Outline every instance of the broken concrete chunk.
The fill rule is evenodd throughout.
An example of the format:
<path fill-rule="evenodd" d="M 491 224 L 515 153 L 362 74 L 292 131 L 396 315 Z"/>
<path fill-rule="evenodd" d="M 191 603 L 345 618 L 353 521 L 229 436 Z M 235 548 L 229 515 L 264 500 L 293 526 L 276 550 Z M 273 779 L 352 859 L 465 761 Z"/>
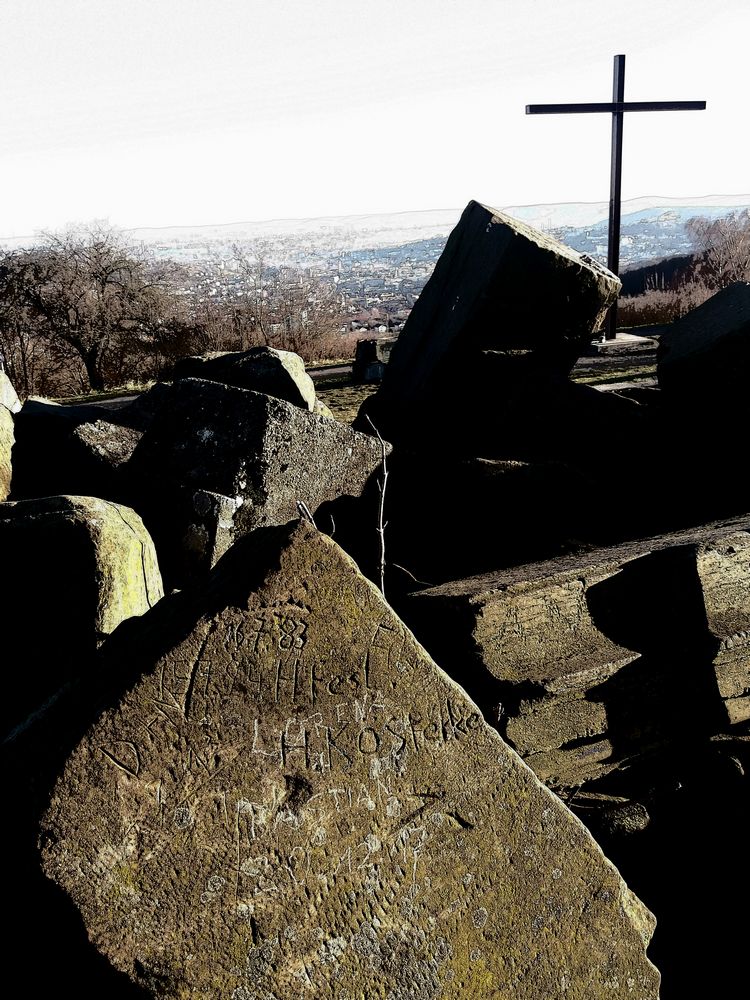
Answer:
<path fill-rule="evenodd" d="M 73 435 L 88 451 L 92 457 L 92 461 L 99 459 L 102 464 L 112 469 L 118 468 L 130 458 L 141 436 L 141 431 L 111 423 L 104 420 L 99 420 L 83 424 L 76 428 Z"/>
<path fill-rule="evenodd" d="M 654 921 L 572 815 L 483 721 L 476 707 L 430 658 L 336 544 L 304 523 L 258 532 L 229 551 L 203 588 L 174 598 L 108 645 L 109 677 L 120 663 L 137 680 L 101 715 L 72 753 L 59 779 L 42 827 L 44 869 L 72 898 L 97 949 L 152 996 L 298 999 L 302 994 L 339 1000 L 345 996 L 510 997 L 521 1000 L 557 995 L 562 981 L 570 998 L 611 998 L 613 982 L 628 983 L 629 998 L 656 1000 L 659 976 L 644 956 Z"/>
<path fill-rule="evenodd" d="M 573 789 L 587 782 L 594 781 L 605 776 L 617 768 L 619 764 L 615 748 L 608 738 L 597 738 L 571 747 L 545 751 L 538 751 L 524 755 L 524 759 L 541 781 L 563 794 L 565 790 Z"/>
<path fill-rule="evenodd" d="M 378 392 L 364 406 L 383 435 L 394 443 L 442 399 L 448 399 L 458 371 L 468 387 L 482 351 L 496 351 L 496 377 L 509 384 L 535 376 L 566 376 L 619 292 L 620 280 L 598 263 L 525 224 L 475 202 L 470 202 L 450 237 L 432 275 L 418 299 L 393 349 Z M 362 421 L 356 427 L 366 430 Z"/>
<path fill-rule="evenodd" d="M 0 505 L 0 545 L 7 570 L 0 578 L 0 607 L 3 613 L 4 636 L 9 649 L 22 650 L 23 669 L 5 671 L 8 688 L 3 701 L 3 731 L 20 722 L 23 717 L 80 672 L 101 641 L 125 619 L 143 614 L 164 595 L 154 547 L 137 513 L 125 507 L 89 497 L 60 496 Z"/>
<path fill-rule="evenodd" d="M 173 379 L 193 378 L 209 380 L 273 396 L 309 411 L 314 411 L 316 396 L 313 381 L 306 371 L 303 359 L 295 353 L 264 346 L 259 346 L 243 352 L 215 352 L 182 359 L 175 364 L 171 374 Z"/>
<path fill-rule="evenodd" d="M 589 701 L 582 694 L 577 697 L 561 698 L 540 698 L 521 701 L 515 710 L 515 714 L 508 719 L 505 729 L 505 737 L 522 756 L 533 752 L 555 750 L 574 742 L 603 736 L 607 732 L 608 724 L 606 708 L 602 702 Z"/>
<path fill-rule="evenodd" d="M 285 523 L 299 515 L 298 501 L 314 513 L 323 503 L 344 496 L 359 496 L 382 460 L 379 442 L 344 425 L 269 396 L 204 380 L 186 379 L 174 383 L 168 398 L 134 452 L 127 470 L 139 493 L 138 509 L 142 509 L 161 551 L 202 551 L 194 570 L 208 568 L 233 540 L 262 526 Z M 209 501 L 209 495 L 226 499 Z"/>
<path fill-rule="evenodd" d="M 597 627 L 587 600 L 588 591 L 619 573 L 620 563 L 611 550 L 600 550 L 546 562 L 526 565 L 447 584 L 415 593 L 410 599 L 409 618 L 428 647 L 443 653 L 447 663 L 466 661 L 468 676 L 457 678 L 471 690 L 479 679 L 470 675 L 477 670 L 506 685 L 537 692 L 537 696 L 574 692 L 604 681 L 637 657 L 638 653 L 615 642 Z M 462 621 L 460 632 L 455 626 Z"/>

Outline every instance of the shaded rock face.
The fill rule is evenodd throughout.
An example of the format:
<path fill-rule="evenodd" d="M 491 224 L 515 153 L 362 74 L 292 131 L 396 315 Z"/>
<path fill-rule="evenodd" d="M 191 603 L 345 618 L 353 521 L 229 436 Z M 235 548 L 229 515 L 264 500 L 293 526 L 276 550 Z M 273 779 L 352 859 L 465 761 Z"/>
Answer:
<path fill-rule="evenodd" d="M 79 673 L 104 637 L 125 619 L 142 614 L 163 597 L 162 585 L 154 547 L 138 515 L 130 509 L 90 497 L 60 496 L 0 505 L 0 544 L 6 569 L 0 580 L 0 604 L 2 608 L 4 637 L 9 649 L 15 649 L 23 668 L 7 671 L 1 730 L 5 733 Z"/>
<path fill-rule="evenodd" d="M 402 612 L 432 653 L 495 717 L 500 706 L 500 729 L 540 777 L 558 787 L 570 787 L 605 774 L 626 758 L 655 746 L 717 732 L 727 724 L 750 719 L 750 537 L 747 518 L 459 581 L 416 593 Z"/>
<path fill-rule="evenodd" d="M 704 303 L 684 316 L 663 333 L 659 343 L 657 372 L 660 388 L 674 402 L 694 407 L 704 400 L 743 407 L 750 370 L 750 283 L 735 282 L 714 295 Z"/>
<path fill-rule="evenodd" d="M 0 502 L 6 500 L 11 491 L 12 467 L 12 452 L 14 441 L 14 423 L 12 413 L 0 403 Z"/>
<path fill-rule="evenodd" d="M 648 953 L 662 973 L 661 1000 L 679 1000 L 692 995 L 730 997 L 743 990 L 748 926 L 744 914 L 736 908 L 737 884 L 734 872 L 743 869 L 747 852 L 747 831 L 750 820 L 750 735 L 734 726 L 732 732 L 709 739 L 686 740 L 678 746 L 632 759 L 622 770 L 607 775 L 584 791 L 567 796 L 570 807 L 582 818 L 629 884 L 657 915 L 657 927 Z M 709 918 L 695 920 L 695 899 L 700 899 L 701 913 L 711 914 Z"/>
<path fill-rule="evenodd" d="M 664 440 L 674 469 L 673 486 L 676 496 L 691 497 L 700 519 L 704 520 L 748 509 L 746 477 L 743 463 L 737 461 L 737 431 L 745 423 L 747 412 L 747 386 L 750 375 L 750 283 L 738 282 L 727 287 L 672 325 L 660 338 L 657 373 L 665 412 Z"/>
<path fill-rule="evenodd" d="M 440 459 L 396 452 L 388 462 L 389 476 L 385 498 L 390 594 L 414 589 L 414 578 L 432 585 L 535 558 L 551 557 L 565 550 L 565 542 L 574 547 L 593 532 L 600 507 L 593 482 L 571 466 L 560 462 L 446 458 Z M 337 518 L 337 539 L 344 527 Z M 402 573 L 395 567 L 405 567 L 412 577 Z"/>
<path fill-rule="evenodd" d="M 262 346 L 243 352 L 216 352 L 182 359 L 176 363 L 171 373 L 173 379 L 193 378 L 209 380 L 273 396 L 310 411 L 314 410 L 316 398 L 313 381 L 306 372 L 304 361 L 295 353 Z"/>
<path fill-rule="evenodd" d="M 59 405 L 46 400 L 29 399 L 16 418 L 17 428 L 14 461 L 13 499 L 21 500 L 53 495 L 89 495 L 117 501 L 123 498 L 122 467 L 134 450 L 143 431 L 127 425 L 127 407 L 118 410 L 90 405 L 75 406 Z"/>
<path fill-rule="evenodd" d="M 10 380 L 3 370 L 0 367 L 0 405 L 4 406 L 12 413 L 18 412 L 21 408 L 21 404 L 14 387 Z"/>
<path fill-rule="evenodd" d="M 601 321 L 621 286 L 618 279 L 599 264 L 522 223 L 475 202 L 469 202 L 393 349 L 379 391 L 365 403 L 361 417 L 368 413 L 384 437 L 396 444 L 429 443 L 450 433 L 450 421 L 440 420 L 449 399 L 459 405 L 450 415 L 465 429 L 471 421 L 462 422 L 460 408 L 465 399 L 476 402 L 486 394 L 475 385 L 488 363 L 482 352 L 494 352 L 491 399 L 484 399 L 488 413 L 505 391 L 533 378 L 565 378 Z M 450 389 L 463 384 L 460 402 Z M 357 428 L 367 430 L 366 420 L 358 418 Z"/>
<path fill-rule="evenodd" d="M 120 407 L 115 410 L 110 409 L 106 419 L 111 422 L 116 422 L 123 426 L 129 427 L 135 430 L 144 431 L 149 427 L 154 417 L 169 394 L 170 386 L 164 383 L 156 383 L 148 390 L 140 394 L 125 406 Z"/>
<path fill-rule="evenodd" d="M 142 511 L 169 572 L 181 581 L 206 572 L 235 539 L 260 527 L 284 523 L 298 516 L 298 500 L 314 512 L 325 502 L 360 494 L 382 459 L 378 442 L 337 422 L 273 397 L 204 380 L 186 379 L 174 383 L 169 396 L 128 462 L 128 474 L 135 487 L 135 506 Z"/>
<path fill-rule="evenodd" d="M 439 670 L 338 546 L 305 524 L 258 532 L 228 553 L 203 590 L 165 601 L 142 623 L 109 643 L 109 669 L 114 677 L 119 662 L 138 679 L 88 731 L 65 765 L 42 826 L 44 868 L 74 900 L 95 947 L 155 997 L 288 997 L 401 996 L 435 998 L 502 995 L 527 1000 L 564 993 L 575 998 L 610 997 L 615 983 L 636 999 L 658 996 L 658 975 L 643 955 L 653 922 L 584 830 L 483 721 L 474 704 Z"/>

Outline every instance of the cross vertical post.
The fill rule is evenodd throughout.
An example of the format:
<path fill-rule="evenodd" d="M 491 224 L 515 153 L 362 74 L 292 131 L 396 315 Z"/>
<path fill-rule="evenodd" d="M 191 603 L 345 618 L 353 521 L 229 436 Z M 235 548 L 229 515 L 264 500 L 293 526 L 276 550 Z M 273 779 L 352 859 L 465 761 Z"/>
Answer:
<path fill-rule="evenodd" d="M 611 168 L 608 237 L 608 267 L 615 275 L 619 275 L 622 161 L 624 112 L 639 112 L 693 110 L 706 110 L 706 101 L 660 101 L 624 102 L 625 55 L 615 55 L 614 60 L 613 87 L 612 103 L 543 104 L 526 106 L 526 114 L 608 113 L 612 115 Z M 608 313 L 605 340 L 612 340 L 616 337 L 617 317 L 617 302 L 615 302 Z"/>
<path fill-rule="evenodd" d="M 612 115 L 611 166 L 608 235 L 608 267 L 615 275 L 619 274 L 622 162 L 624 111 L 614 111 Z M 613 103 L 617 105 L 624 103 L 625 55 L 616 55 L 614 59 L 613 78 Z M 617 298 L 608 312 L 605 340 L 614 340 L 616 336 L 617 322 Z"/>

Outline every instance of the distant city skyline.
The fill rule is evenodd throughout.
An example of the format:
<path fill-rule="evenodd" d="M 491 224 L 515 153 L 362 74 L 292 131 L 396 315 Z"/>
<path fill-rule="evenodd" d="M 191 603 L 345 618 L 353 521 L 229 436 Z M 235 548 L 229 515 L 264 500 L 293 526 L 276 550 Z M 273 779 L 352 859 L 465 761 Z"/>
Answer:
<path fill-rule="evenodd" d="M 745 68 L 750 15 L 746 0 L 631 1 L 627 10 L 608 0 L 373 0 L 369 3 L 233 0 L 211 5 L 198 0 L 67 0 L 4 0 L 0 13 L 0 239 L 102 218 L 121 228 L 216 225 L 241 221 L 352 215 L 460 207 L 473 198 L 495 206 L 605 201 L 608 193 L 609 116 L 525 117 L 526 103 L 610 100 L 612 56 L 626 53 L 626 100 L 707 100 L 707 111 L 630 115 L 625 119 L 624 199 L 650 194 L 690 200 L 701 195 L 742 195 L 749 190 Z"/>

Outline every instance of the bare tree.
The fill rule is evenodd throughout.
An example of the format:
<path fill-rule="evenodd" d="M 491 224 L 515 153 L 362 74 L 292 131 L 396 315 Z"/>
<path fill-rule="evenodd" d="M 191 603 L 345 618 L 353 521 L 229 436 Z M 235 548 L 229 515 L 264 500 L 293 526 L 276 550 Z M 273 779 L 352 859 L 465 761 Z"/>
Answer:
<path fill-rule="evenodd" d="M 259 335 L 261 342 L 267 346 L 271 346 L 275 327 L 273 304 L 277 282 L 275 269 L 270 266 L 264 254 L 260 251 L 254 256 L 250 256 L 239 245 L 233 245 L 233 252 L 241 285 L 242 307 L 235 310 L 235 324 L 241 329 L 249 329 Z"/>
<path fill-rule="evenodd" d="M 712 220 L 702 217 L 691 218 L 685 226 L 699 255 L 697 275 L 713 289 L 720 289 L 734 281 L 750 281 L 750 210 L 746 209 L 739 212 L 733 212 L 722 218 Z"/>
<path fill-rule="evenodd" d="M 79 391 L 85 381 L 85 373 L 80 361 L 70 350 L 47 335 L 46 325 L 42 322 L 33 304 L 33 296 L 29 290 L 36 289 L 43 280 L 43 270 L 35 255 L 24 252 L 13 252 L 0 259 L 0 353 L 6 370 L 19 394 L 23 397 L 33 393 L 46 393 Z"/>
<path fill-rule="evenodd" d="M 340 331 L 342 322 L 336 300 L 334 287 L 316 277 L 312 273 L 288 266 L 273 266 L 261 251 L 250 256 L 243 247 L 234 246 L 233 250 L 241 286 L 239 290 L 243 304 L 242 323 L 245 329 L 245 340 L 252 334 L 256 342 L 296 352 L 308 361 L 317 360 L 330 346 L 331 339 Z"/>
<path fill-rule="evenodd" d="M 96 225 L 85 229 L 71 230 L 62 234 L 45 234 L 40 246 L 11 253 L 2 261 L 4 278 L 0 305 L 0 327 L 15 330 L 20 351 L 20 334 L 44 348 L 50 357 L 55 355 L 62 361 L 79 360 L 91 389 L 103 389 L 108 380 L 122 374 L 125 357 L 138 353 L 139 342 L 145 349 L 165 311 L 165 285 L 163 277 L 150 263 L 143 252 L 126 244 L 122 234 L 106 226 Z"/>

